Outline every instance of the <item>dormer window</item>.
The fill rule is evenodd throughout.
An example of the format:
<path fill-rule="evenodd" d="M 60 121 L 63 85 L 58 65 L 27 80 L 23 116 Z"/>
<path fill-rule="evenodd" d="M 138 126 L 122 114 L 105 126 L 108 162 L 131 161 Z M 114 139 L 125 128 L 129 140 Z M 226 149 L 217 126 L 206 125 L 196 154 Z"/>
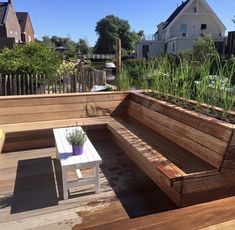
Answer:
<path fill-rule="evenodd" d="M 196 13 L 197 11 L 197 7 L 193 7 L 193 13 Z"/>

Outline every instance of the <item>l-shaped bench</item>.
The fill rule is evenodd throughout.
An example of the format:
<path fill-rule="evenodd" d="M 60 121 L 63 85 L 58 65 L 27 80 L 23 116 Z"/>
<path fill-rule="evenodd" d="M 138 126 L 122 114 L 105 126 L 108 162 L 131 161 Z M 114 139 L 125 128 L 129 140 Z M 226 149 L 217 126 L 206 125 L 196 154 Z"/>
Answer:
<path fill-rule="evenodd" d="M 218 198 L 233 195 L 235 186 L 234 147 L 234 126 L 230 125 L 187 110 L 182 116 L 182 109 L 165 102 L 159 101 L 142 94 L 126 92 L 110 92 L 106 93 L 93 93 L 58 95 L 41 95 L 13 97 L 0 97 L 0 127 L 6 131 L 6 143 L 4 147 L 4 152 L 36 147 L 44 147 L 51 145 L 52 133 L 53 128 L 77 125 L 87 126 L 91 128 L 108 130 L 110 135 L 138 166 L 174 201 L 180 207 Z"/>

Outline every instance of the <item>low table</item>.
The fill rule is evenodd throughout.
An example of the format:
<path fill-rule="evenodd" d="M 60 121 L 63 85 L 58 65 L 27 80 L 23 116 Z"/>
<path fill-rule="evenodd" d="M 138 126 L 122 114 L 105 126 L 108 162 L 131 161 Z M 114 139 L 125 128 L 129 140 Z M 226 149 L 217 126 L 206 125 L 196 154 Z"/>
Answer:
<path fill-rule="evenodd" d="M 81 126 L 77 127 L 73 127 L 53 129 L 57 151 L 57 157 L 60 161 L 62 172 L 63 194 L 63 199 L 68 199 L 68 188 L 74 188 L 80 186 L 95 184 L 95 192 L 98 193 L 100 188 L 99 175 L 99 166 L 102 162 L 102 160 L 98 153 L 88 138 L 87 139 L 84 145 L 84 152 L 80 155 L 72 155 L 72 147 L 66 138 L 66 133 L 70 132 L 75 129 L 82 130 Z M 95 168 L 95 173 L 94 177 L 84 178 L 83 177 L 80 170 L 80 169 L 84 168 Z M 67 181 L 67 171 L 72 171 L 70 170 L 75 170 L 77 174 L 78 180 L 74 181 Z"/>

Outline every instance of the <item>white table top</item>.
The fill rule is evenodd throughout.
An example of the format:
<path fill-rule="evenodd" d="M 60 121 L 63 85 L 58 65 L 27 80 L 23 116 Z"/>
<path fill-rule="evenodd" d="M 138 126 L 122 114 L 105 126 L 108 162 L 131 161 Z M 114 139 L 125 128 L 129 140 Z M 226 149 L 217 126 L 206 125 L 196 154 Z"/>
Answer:
<path fill-rule="evenodd" d="M 67 141 L 66 137 L 66 133 L 67 133 L 75 129 L 77 129 L 81 130 L 82 129 L 79 125 L 79 127 L 71 127 L 63 128 L 53 129 L 55 140 L 59 158 L 61 162 L 61 166 L 69 166 L 76 165 L 77 167 L 82 166 L 80 167 L 92 165 L 94 163 L 100 163 L 103 161 L 102 160 L 98 153 L 88 138 L 87 139 L 84 145 L 84 150 L 82 154 L 80 155 L 72 155 L 72 145 Z"/>

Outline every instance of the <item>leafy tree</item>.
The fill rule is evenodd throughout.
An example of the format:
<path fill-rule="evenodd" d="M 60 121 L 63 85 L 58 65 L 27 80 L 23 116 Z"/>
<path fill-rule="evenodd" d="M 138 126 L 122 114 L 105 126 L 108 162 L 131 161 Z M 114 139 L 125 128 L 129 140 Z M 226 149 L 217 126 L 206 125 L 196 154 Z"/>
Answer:
<path fill-rule="evenodd" d="M 66 37 L 51 36 L 53 37 L 46 36 L 42 36 L 42 41 L 39 42 L 45 44 L 46 46 L 50 48 L 54 48 L 58 47 L 63 46 L 69 49 L 66 53 L 71 57 L 72 57 L 76 56 L 78 51 L 80 50 L 83 54 L 86 54 L 90 52 L 90 49 L 88 45 L 86 40 L 82 39 L 79 39 L 79 41 L 77 43 L 71 39 L 71 38 L 69 35 Z"/>
<path fill-rule="evenodd" d="M 94 52 L 100 54 L 114 54 L 115 52 L 116 38 L 120 38 L 122 42 L 122 47 L 127 53 L 131 53 L 133 50 L 135 46 L 135 42 L 139 39 L 139 37 L 137 33 L 131 31 L 128 21 L 119 18 L 113 15 L 109 15 L 97 22 L 96 28 L 95 30 L 99 36 L 95 46 L 94 48 Z M 141 32 L 139 32 L 140 34 L 141 36 Z"/>
<path fill-rule="evenodd" d="M 16 45 L 11 49 L 4 49 L 0 54 L 0 69 L 2 74 L 43 74 L 50 75 L 55 73 L 58 69 L 61 62 L 57 54 L 52 50 L 47 47 L 43 44 L 37 43 L 29 43 L 24 45 Z"/>
<path fill-rule="evenodd" d="M 42 41 L 39 41 L 44 44 L 48 47 L 51 48 L 55 48 L 55 44 L 52 42 L 49 36 L 43 36 L 42 39 Z"/>
<path fill-rule="evenodd" d="M 87 41 L 83 39 L 79 39 L 79 41 L 76 46 L 77 47 L 77 51 L 79 51 L 83 54 L 88 54 L 90 51 Z"/>

